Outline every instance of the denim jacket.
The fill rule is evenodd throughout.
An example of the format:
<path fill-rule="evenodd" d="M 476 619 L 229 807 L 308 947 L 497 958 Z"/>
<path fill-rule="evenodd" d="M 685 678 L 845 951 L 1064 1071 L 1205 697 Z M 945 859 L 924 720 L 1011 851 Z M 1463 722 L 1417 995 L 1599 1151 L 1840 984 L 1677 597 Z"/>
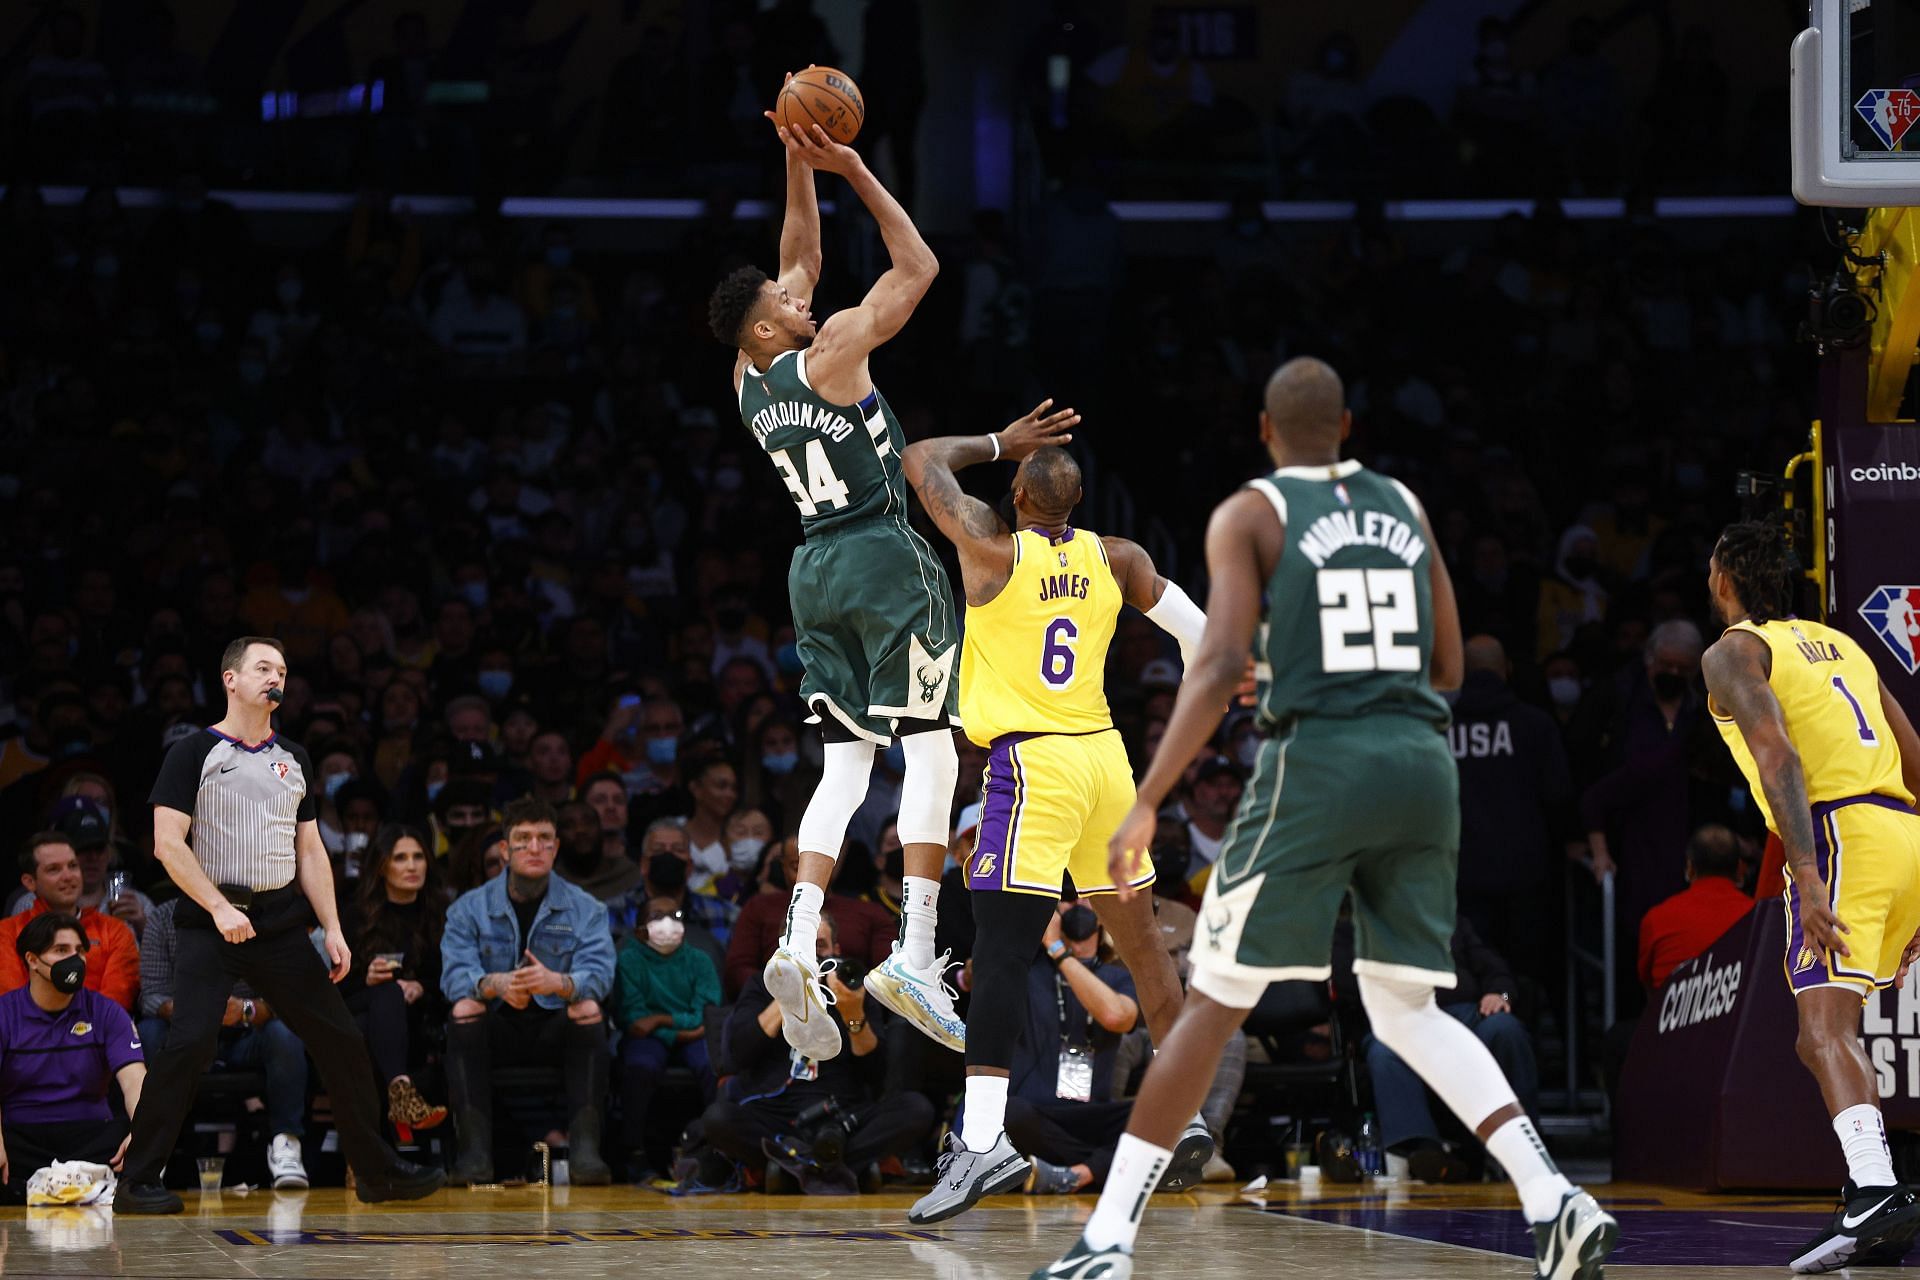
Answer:
<path fill-rule="evenodd" d="M 605 1002 L 614 982 L 616 959 L 605 906 L 583 890 L 553 874 L 531 927 L 527 947 L 547 968 L 573 977 L 576 999 Z M 509 972 L 524 965 L 517 918 L 507 892 L 508 876 L 503 874 L 457 898 L 449 910 L 442 942 L 442 991 L 449 1002 L 476 997 L 476 985 L 486 974 Z M 560 995 L 540 995 L 532 998 L 541 1008 L 560 1009 L 568 1002 Z"/>

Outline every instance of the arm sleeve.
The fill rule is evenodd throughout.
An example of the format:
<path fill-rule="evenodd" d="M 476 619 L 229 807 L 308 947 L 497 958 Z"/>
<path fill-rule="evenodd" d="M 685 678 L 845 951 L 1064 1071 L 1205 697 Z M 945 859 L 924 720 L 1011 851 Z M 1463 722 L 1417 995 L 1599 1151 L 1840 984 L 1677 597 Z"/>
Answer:
<path fill-rule="evenodd" d="M 1183 666 L 1189 668 L 1202 638 L 1206 620 L 1204 614 L 1178 584 L 1168 580 L 1159 600 L 1144 616 L 1174 637 L 1180 650 Z"/>
<path fill-rule="evenodd" d="M 313 789 L 317 779 L 310 757 L 304 748 L 296 744 L 288 744 L 288 748 L 300 767 L 306 788 L 296 812 L 296 823 L 317 821 L 318 811 Z"/>
<path fill-rule="evenodd" d="M 134 1008 L 140 985 L 140 963 L 138 946 L 130 927 L 120 920 L 108 916 L 108 926 L 104 929 L 105 972 L 99 992 L 129 1014 Z"/>
<path fill-rule="evenodd" d="M 203 733 L 175 744 L 165 756 L 150 796 L 151 805 L 169 808 L 193 816 L 204 762 L 214 743 L 211 733 Z"/>

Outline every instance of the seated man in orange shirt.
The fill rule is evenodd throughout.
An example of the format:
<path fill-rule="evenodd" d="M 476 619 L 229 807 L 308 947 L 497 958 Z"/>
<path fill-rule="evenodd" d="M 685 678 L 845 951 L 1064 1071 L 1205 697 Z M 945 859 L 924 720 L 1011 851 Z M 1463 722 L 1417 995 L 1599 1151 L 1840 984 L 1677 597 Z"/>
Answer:
<path fill-rule="evenodd" d="M 1739 872 L 1740 850 L 1733 833 L 1722 825 L 1705 825 L 1694 833 L 1687 847 L 1688 888 L 1648 910 L 1640 925 L 1637 974 L 1650 991 L 1663 984 L 1673 969 L 1707 950 L 1720 936 L 1752 910 L 1755 901 L 1739 889 L 1735 879 Z"/>
<path fill-rule="evenodd" d="M 29 921 L 48 912 L 78 917 L 89 941 L 85 987 L 111 999 L 132 1013 L 139 986 L 138 944 L 128 925 L 120 919 L 77 906 L 83 890 L 83 878 L 77 854 L 69 836 L 58 832 L 41 832 L 30 837 L 20 859 L 21 883 L 33 895 L 30 905 L 20 913 L 0 921 L 0 993 L 28 985 L 29 975 L 13 944 Z"/>

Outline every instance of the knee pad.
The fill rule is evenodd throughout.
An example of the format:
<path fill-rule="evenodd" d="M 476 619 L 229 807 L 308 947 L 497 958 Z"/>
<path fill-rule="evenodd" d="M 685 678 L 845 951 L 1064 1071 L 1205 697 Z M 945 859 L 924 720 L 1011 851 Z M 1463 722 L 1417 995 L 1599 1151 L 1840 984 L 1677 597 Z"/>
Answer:
<path fill-rule="evenodd" d="M 1472 1031 L 1437 1007 L 1431 984 L 1359 974 L 1356 981 L 1377 1042 L 1392 1050 L 1430 1086 L 1470 1130 L 1497 1111 L 1515 1102 L 1514 1092 L 1488 1049 Z"/>
<path fill-rule="evenodd" d="M 823 771 L 800 822 L 797 835 L 801 853 L 817 853 L 836 860 L 842 848 L 850 820 L 866 798 L 875 746 L 864 739 L 850 742 L 825 742 L 823 749 Z"/>
<path fill-rule="evenodd" d="M 1361 974 L 1356 977 L 1362 1003 L 1377 1041 L 1398 1054 L 1400 1045 L 1415 1038 L 1431 1027 L 1433 1017 L 1448 1020 L 1434 1001 L 1434 988 L 1429 984 Z"/>
<path fill-rule="evenodd" d="M 958 762 L 951 731 L 942 725 L 938 730 L 910 734 L 901 738 L 905 764 L 897 828 L 902 844 L 948 844 L 951 836 L 950 823 L 951 807 L 957 783 Z"/>

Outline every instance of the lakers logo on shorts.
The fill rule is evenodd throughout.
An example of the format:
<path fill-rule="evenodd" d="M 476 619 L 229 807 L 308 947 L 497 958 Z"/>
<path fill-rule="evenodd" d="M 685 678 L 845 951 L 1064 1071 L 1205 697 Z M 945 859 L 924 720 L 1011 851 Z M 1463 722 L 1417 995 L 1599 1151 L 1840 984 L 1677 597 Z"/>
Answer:
<path fill-rule="evenodd" d="M 1796 955 L 1793 970 L 1794 975 L 1809 971 L 1819 962 L 1817 954 L 1810 945 L 1803 944 Z"/>
<path fill-rule="evenodd" d="M 993 875 L 999 854 L 995 852 L 986 852 L 979 855 L 976 861 L 974 875 L 979 878 L 987 878 Z"/>

